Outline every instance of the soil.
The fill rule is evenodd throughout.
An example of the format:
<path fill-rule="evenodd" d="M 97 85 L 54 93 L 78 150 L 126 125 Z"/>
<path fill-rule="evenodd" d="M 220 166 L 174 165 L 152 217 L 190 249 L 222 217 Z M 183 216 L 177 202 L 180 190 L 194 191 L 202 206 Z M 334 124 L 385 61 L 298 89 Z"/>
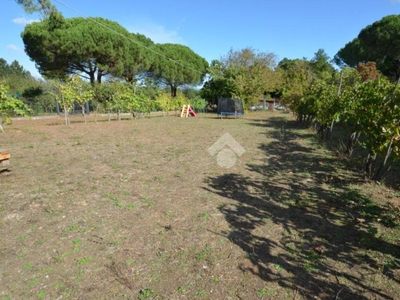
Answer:
<path fill-rule="evenodd" d="M 171 116 L 94 122 L 92 115 L 85 124 L 81 116 L 73 116 L 71 126 L 66 126 L 63 119 L 17 120 L 0 135 L 0 147 L 11 151 L 11 168 L 8 176 L 0 176 L 0 299 L 397 299 L 400 291 L 400 236 L 399 215 L 400 192 L 365 180 L 359 174 L 347 169 L 343 161 L 315 138 L 316 133 L 300 126 L 284 113 L 253 112 L 241 118 L 221 119 L 212 114 L 200 114 L 194 118 L 182 118 Z M 229 143 L 221 145 L 220 152 L 231 155 L 232 167 L 221 167 L 221 156 L 209 150 L 226 133 L 230 133 Z M 244 153 L 235 148 L 236 142 L 244 149 Z"/>

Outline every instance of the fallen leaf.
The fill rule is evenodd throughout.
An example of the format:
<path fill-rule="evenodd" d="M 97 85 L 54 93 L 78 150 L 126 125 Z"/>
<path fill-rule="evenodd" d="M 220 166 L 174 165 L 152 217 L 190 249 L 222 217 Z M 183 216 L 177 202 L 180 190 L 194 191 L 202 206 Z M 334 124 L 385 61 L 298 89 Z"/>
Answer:
<path fill-rule="evenodd" d="M 318 246 L 314 247 L 314 249 L 318 254 L 322 254 L 325 250 L 323 246 L 321 245 L 322 246 Z"/>

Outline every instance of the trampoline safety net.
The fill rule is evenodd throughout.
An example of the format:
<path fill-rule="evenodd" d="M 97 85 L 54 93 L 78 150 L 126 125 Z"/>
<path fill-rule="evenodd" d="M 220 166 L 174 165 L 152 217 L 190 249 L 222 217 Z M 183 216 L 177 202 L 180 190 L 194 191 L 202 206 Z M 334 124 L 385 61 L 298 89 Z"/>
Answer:
<path fill-rule="evenodd" d="M 243 115 L 244 113 L 242 100 L 235 99 L 229 98 L 219 98 L 218 101 L 218 114 L 223 115 Z"/>

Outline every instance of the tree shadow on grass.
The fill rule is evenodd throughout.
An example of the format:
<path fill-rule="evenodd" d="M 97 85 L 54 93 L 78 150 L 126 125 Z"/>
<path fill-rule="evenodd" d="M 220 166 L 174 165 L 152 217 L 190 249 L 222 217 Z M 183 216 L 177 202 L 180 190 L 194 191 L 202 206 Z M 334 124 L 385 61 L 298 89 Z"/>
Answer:
<path fill-rule="evenodd" d="M 274 281 L 283 287 L 300 291 L 306 298 L 339 299 L 392 299 L 397 296 L 393 290 L 400 287 L 399 272 L 400 247 L 384 240 L 379 235 L 373 222 L 389 213 L 384 207 L 379 206 L 357 189 L 352 189 L 350 184 L 363 180 L 348 172 L 341 172 L 336 159 L 324 156 L 313 150 L 313 146 L 301 144 L 304 133 L 290 127 L 281 128 L 282 119 L 272 119 L 261 125 L 275 129 L 266 133 L 274 139 L 271 143 L 258 146 L 265 152 L 265 159 L 258 163 L 248 165 L 250 176 L 233 173 L 207 178 L 207 190 L 234 201 L 219 208 L 232 228 L 225 233 L 227 238 L 246 252 L 251 263 L 257 268 L 246 269 L 266 281 Z M 368 278 L 377 274 L 386 280 L 386 285 L 372 285 Z M 277 274 L 276 265 L 286 271 Z M 389 258 L 389 268 L 384 264 Z"/>

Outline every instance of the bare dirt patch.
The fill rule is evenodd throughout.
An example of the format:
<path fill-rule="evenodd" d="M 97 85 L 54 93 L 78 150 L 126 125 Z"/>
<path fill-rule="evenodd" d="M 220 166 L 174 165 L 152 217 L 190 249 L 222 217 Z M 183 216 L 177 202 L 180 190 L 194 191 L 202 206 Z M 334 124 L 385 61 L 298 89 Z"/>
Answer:
<path fill-rule="evenodd" d="M 5 299 L 300 299 L 396 299 L 400 290 L 400 230 L 397 223 L 400 193 L 366 181 L 344 168 L 339 159 L 316 141 L 312 132 L 298 127 L 288 116 L 278 113 L 270 114 L 258 112 L 239 119 L 219 119 L 215 115 L 203 114 L 196 118 L 158 117 L 134 120 L 90 122 L 86 124 L 78 117 L 73 118 L 71 127 L 65 126 L 62 119 L 15 121 L 0 137 L 1 147 L 10 150 L 12 169 L 10 176 L 0 176 L 0 298 Z M 222 168 L 207 150 L 227 131 L 245 150 L 231 169 Z"/>

